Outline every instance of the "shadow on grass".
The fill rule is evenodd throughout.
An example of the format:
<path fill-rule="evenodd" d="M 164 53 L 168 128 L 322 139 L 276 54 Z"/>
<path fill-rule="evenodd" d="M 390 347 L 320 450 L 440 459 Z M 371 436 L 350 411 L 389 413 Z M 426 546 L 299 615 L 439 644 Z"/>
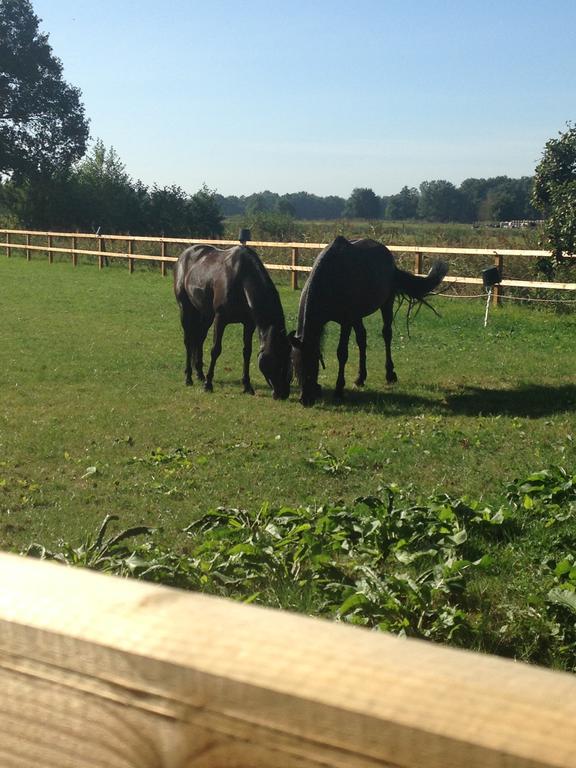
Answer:
<path fill-rule="evenodd" d="M 335 398 L 331 389 L 325 389 L 322 397 L 318 402 L 317 406 L 331 410 L 337 410 L 343 408 L 347 408 L 379 413 L 390 415 L 397 415 L 416 411 L 421 412 L 423 411 L 441 413 L 445 411 L 445 404 L 442 400 L 442 393 L 437 398 L 396 391 L 393 387 L 381 390 L 362 389 L 346 389 L 342 399 Z"/>
<path fill-rule="evenodd" d="M 498 389 L 468 386 L 457 392 L 443 392 L 438 389 L 436 397 L 397 392 L 392 388 L 385 390 L 346 390 L 344 400 L 335 400 L 331 392 L 326 392 L 319 404 L 328 409 L 351 408 L 391 415 L 425 411 L 429 413 L 443 414 L 447 413 L 472 416 L 491 416 L 502 415 L 529 418 L 538 418 L 557 413 L 576 410 L 576 385 L 549 386 L 532 384 L 527 384 L 511 389 Z"/>
<path fill-rule="evenodd" d="M 447 395 L 445 401 L 448 408 L 453 413 L 472 416 L 485 415 L 504 415 L 531 418 L 537 418 L 557 413 L 576 410 L 576 385 L 549 386 L 532 384 L 528 384 L 512 389 L 489 389 L 478 387 L 466 387 L 462 392 Z"/>

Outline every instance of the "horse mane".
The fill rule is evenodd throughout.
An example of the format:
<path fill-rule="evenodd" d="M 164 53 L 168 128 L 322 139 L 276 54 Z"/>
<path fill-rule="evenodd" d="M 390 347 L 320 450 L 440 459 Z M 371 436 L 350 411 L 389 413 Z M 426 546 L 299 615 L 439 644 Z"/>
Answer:
<path fill-rule="evenodd" d="M 242 245 L 235 248 L 241 249 L 242 254 L 248 257 L 248 263 L 252 266 L 253 274 L 259 282 L 261 288 L 271 296 L 272 302 L 271 308 L 273 316 L 269 325 L 278 324 L 281 330 L 285 330 L 285 320 L 283 308 L 278 290 L 257 252 L 248 246 Z M 266 324 L 269 318 L 264 319 L 260 314 L 260 307 L 252 307 L 258 323 Z"/>
<path fill-rule="evenodd" d="M 325 271 L 327 262 L 329 264 L 331 258 L 336 248 L 345 245 L 350 246 L 352 243 L 342 236 L 338 236 L 335 240 L 323 249 L 314 262 L 312 269 L 303 290 L 305 292 L 304 301 L 300 308 L 298 319 L 298 334 L 302 339 L 305 334 L 306 319 L 308 316 L 308 309 L 310 302 L 310 295 L 314 293 L 314 289 L 318 290 L 319 282 L 317 279 L 318 275 Z M 310 290 L 311 285 L 313 290 Z"/>

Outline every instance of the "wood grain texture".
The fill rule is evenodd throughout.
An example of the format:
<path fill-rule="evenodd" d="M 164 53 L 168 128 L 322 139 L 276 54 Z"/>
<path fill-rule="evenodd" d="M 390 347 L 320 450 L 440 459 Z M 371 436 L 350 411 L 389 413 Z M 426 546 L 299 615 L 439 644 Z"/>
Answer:
<path fill-rule="evenodd" d="M 119 768 L 235 766 L 239 768 L 325 766 L 410 766 L 421 768 L 527 768 L 576 766 L 576 679 L 569 675 L 326 622 L 7 555 L 0 555 L 0 765 L 6 768 L 50 766 Z"/>

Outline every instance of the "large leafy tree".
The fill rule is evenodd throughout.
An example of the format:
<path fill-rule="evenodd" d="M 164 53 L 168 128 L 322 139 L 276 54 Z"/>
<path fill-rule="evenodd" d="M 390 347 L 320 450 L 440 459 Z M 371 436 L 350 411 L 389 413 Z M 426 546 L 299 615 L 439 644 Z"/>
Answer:
<path fill-rule="evenodd" d="M 385 210 L 385 218 L 389 220 L 398 220 L 413 219 L 417 217 L 419 202 L 419 195 L 417 189 L 404 186 L 399 193 L 388 198 Z"/>
<path fill-rule="evenodd" d="M 380 201 L 372 189 L 368 188 L 355 188 L 352 192 L 350 198 L 347 200 L 344 211 L 344 215 L 351 218 L 372 219 L 376 219 L 380 217 L 381 213 Z"/>
<path fill-rule="evenodd" d="M 567 130 L 556 139 L 551 139 L 546 143 L 542 158 L 535 171 L 532 199 L 534 205 L 546 215 L 545 231 L 547 240 L 556 263 L 560 262 L 565 254 L 576 254 L 576 126 L 569 124 Z"/>
<path fill-rule="evenodd" d="M 94 228 L 109 232 L 118 232 L 141 227 L 139 211 L 147 194 L 147 190 L 134 183 L 127 172 L 124 164 L 113 147 L 106 148 L 102 140 L 97 139 L 84 158 L 75 168 L 69 180 L 75 189 L 76 206 L 76 224 L 89 231 Z"/>
<path fill-rule="evenodd" d="M 190 232 L 193 236 L 200 237 L 220 237 L 223 233 L 223 218 L 216 197 L 216 192 L 210 189 L 204 184 L 195 194 L 190 197 L 188 209 L 188 224 Z"/>
<path fill-rule="evenodd" d="M 437 222 L 449 222 L 466 221 L 469 216 L 464 196 L 452 183 L 445 180 L 424 181 L 420 186 L 419 215 L 425 220 Z"/>
<path fill-rule="evenodd" d="M 38 19 L 29 0 L 0 0 L 0 176 L 19 178 L 31 178 L 61 173 L 84 154 L 88 137 L 88 126 L 78 89 L 65 82 L 62 75 L 62 63 L 54 55 L 48 41 L 48 36 L 40 32 Z"/>

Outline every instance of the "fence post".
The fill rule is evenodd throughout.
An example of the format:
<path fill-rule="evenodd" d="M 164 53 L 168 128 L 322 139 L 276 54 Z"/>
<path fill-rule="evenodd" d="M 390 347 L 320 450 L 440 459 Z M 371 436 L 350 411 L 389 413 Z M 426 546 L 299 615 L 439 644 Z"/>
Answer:
<path fill-rule="evenodd" d="M 11 257 L 11 253 L 10 242 L 10 233 L 6 232 L 5 239 L 6 237 L 6 243 L 8 247 L 6 249 L 7 257 L 9 258 Z"/>
<path fill-rule="evenodd" d="M 27 261 L 31 261 L 31 254 L 29 248 L 31 241 L 30 235 L 28 232 L 26 235 L 26 243 L 27 247 L 26 252 L 26 257 Z"/>
<path fill-rule="evenodd" d="M 502 295 L 503 289 L 498 284 L 493 287 L 493 303 L 495 306 L 501 304 Z M 501 278 L 503 277 L 503 264 L 504 260 L 502 255 L 498 254 L 495 257 L 495 266 L 498 268 Z"/>
<path fill-rule="evenodd" d="M 78 262 L 77 245 L 77 240 L 78 240 L 76 235 L 75 234 L 72 238 L 72 251 L 73 249 L 72 258 L 72 263 L 74 267 L 76 267 Z"/>
<path fill-rule="evenodd" d="M 103 266 L 103 258 L 102 254 L 104 251 L 103 241 L 101 236 L 98 236 L 98 264 L 99 270 L 102 270 Z"/>
<path fill-rule="evenodd" d="M 419 252 L 418 251 L 415 255 L 414 267 L 414 271 L 416 275 L 422 275 L 423 254 Z"/>
<path fill-rule="evenodd" d="M 166 256 L 166 244 L 162 239 L 161 244 L 161 259 L 162 257 L 161 266 L 161 274 L 163 277 L 166 276 L 166 264 L 164 260 Z"/>
<path fill-rule="evenodd" d="M 299 265 L 299 248 L 292 248 L 292 257 L 291 286 L 293 290 L 298 289 L 298 272 L 295 268 Z"/>
<path fill-rule="evenodd" d="M 48 258 L 49 264 L 53 264 L 53 253 L 51 249 L 52 249 L 53 245 L 53 239 L 52 235 L 48 235 L 48 250 L 49 248 L 48 254 Z"/>
<path fill-rule="evenodd" d="M 128 264 L 129 272 L 131 275 L 134 271 L 134 259 L 129 257 L 128 260 Z M 127 248 L 129 256 L 133 254 L 133 241 L 129 239 L 127 243 L 128 248 Z"/>

